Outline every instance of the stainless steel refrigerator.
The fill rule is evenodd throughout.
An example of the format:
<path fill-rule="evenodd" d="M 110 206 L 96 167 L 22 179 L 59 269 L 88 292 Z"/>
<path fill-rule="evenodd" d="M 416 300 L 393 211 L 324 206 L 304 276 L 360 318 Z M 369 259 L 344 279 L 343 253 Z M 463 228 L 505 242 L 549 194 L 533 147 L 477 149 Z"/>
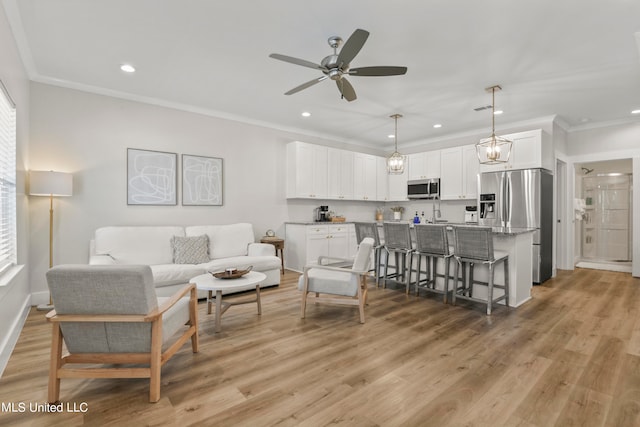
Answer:
<path fill-rule="evenodd" d="M 550 278 L 552 274 L 553 202 L 553 174 L 547 169 L 526 169 L 506 171 L 481 173 L 479 177 L 478 205 L 479 211 L 479 225 L 484 225 L 497 227 L 536 228 L 533 237 L 533 282 L 539 284 Z"/>

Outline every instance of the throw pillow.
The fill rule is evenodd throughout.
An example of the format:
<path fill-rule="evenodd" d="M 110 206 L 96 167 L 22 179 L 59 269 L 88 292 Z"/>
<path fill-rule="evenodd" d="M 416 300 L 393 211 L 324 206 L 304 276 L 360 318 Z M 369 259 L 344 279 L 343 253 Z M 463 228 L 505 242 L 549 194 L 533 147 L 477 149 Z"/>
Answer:
<path fill-rule="evenodd" d="M 199 236 L 191 236 L 187 237 L 175 236 L 172 238 L 173 254 L 173 259 L 175 264 L 197 264 L 209 262 L 210 260 L 208 253 L 209 240 L 207 235 L 203 235 Z"/>

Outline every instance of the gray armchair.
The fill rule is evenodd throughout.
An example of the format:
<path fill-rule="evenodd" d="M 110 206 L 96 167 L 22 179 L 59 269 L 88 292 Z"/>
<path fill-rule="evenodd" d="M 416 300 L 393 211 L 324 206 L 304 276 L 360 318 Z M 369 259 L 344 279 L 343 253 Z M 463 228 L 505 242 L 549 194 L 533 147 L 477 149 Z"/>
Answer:
<path fill-rule="evenodd" d="M 160 398 L 160 386 L 161 368 L 181 347 L 190 338 L 194 354 L 198 351 L 197 306 L 197 293 L 194 285 L 187 285 L 171 297 L 161 298 L 156 297 L 151 271 L 148 266 L 126 265 L 60 265 L 49 270 L 46 275 L 55 309 L 47 314 L 47 321 L 53 324 L 48 396 L 49 402 L 59 402 L 60 378 L 150 378 L 150 402 L 157 402 Z M 114 367 L 66 367 L 70 364 L 88 364 L 117 365 Z M 120 368 L 117 364 L 140 364 L 144 367 Z M 62 356 L 63 340 L 69 354 Z"/>
<path fill-rule="evenodd" d="M 309 293 L 315 293 L 314 302 L 319 303 L 341 304 L 346 305 L 355 305 L 359 306 L 360 323 L 365 323 L 364 310 L 367 293 L 366 277 L 368 273 L 374 242 L 373 238 L 367 237 L 361 242 L 351 268 L 338 267 L 330 265 L 312 264 L 305 267 L 303 275 L 299 277 L 298 289 L 302 291 L 301 312 L 301 318 L 305 317 L 307 297 Z M 330 297 L 320 297 L 320 294 L 336 295 L 340 298 Z"/>

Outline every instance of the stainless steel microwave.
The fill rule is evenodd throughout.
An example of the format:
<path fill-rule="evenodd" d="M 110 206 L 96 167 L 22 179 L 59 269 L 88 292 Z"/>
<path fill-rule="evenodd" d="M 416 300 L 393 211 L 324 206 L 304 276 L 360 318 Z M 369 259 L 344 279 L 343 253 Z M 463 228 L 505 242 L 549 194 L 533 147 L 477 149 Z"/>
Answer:
<path fill-rule="evenodd" d="M 433 178 L 431 179 L 409 180 L 407 184 L 407 195 L 409 199 L 439 199 L 440 195 L 440 178 Z"/>

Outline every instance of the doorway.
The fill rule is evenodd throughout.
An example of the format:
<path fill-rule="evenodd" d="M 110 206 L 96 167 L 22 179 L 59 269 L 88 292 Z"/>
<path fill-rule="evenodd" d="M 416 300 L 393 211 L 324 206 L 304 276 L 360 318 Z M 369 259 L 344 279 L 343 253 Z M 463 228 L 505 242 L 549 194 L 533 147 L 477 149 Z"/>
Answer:
<path fill-rule="evenodd" d="M 576 241 L 576 251 L 579 255 L 576 267 L 591 268 L 627 272 L 631 272 L 632 246 L 632 163 L 631 159 L 576 164 L 576 215 L 577 223 L 576 232 L 579 237 Z"/>

